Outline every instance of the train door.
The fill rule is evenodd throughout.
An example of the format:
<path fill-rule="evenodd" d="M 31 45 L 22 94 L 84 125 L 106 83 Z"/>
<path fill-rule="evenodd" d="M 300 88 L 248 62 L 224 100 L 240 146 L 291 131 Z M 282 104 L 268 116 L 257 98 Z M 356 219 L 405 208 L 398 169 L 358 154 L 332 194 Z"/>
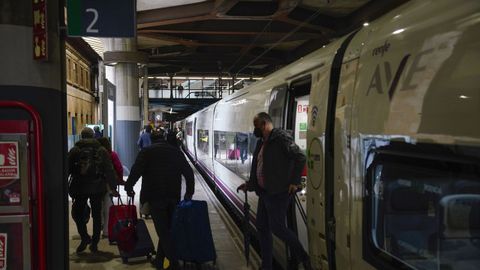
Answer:
<path fill-rule="evenodd" d="M 309 75 L 292 82 L 288 91 L 289 95 L 288 100 L 286 116 L 286 129 L 292 131 L 295 142 L 306 155 L 307 148 L 307 124 L 309 101 L 311 86 L 311 76 Z M 295 203 L 292 204 L 289 215 L 288 224 L 290 228 L 296 232 L 305 250 L 308 250 L 308 235 L 307 228 L 306 205 L 306 195 L 307 191 L 306 184 L 306 168 L 302 174 L 302 188 L 301 192 L 297 193 L 295 197 Z"/>
<path fill-rule="evenodd" d="M 197 139 L 198 141 L 197 132 L 197 119 L 195 116 L 194 120 L 193 127 L 192 137 L 193 135 L 193 144 L 194 156 L 194 160 L 197 161 L 197 149 L 196 145 L 198 144 Z"/>

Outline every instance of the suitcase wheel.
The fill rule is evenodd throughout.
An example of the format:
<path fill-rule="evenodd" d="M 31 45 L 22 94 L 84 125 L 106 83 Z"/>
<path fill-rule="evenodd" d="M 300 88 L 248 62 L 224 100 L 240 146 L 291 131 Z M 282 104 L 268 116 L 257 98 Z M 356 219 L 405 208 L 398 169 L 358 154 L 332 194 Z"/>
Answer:
<path fill-rule="evenodd" d="M 122 263 L 124 263 L 124 264 L 128 263 L 128 257 L 122 257 Z"/>

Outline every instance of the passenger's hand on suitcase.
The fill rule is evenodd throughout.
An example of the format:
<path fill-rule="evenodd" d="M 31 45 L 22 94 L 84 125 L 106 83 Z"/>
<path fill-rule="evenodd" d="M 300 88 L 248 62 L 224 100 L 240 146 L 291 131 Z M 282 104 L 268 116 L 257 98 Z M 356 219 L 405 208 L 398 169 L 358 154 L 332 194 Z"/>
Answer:
<path fill-rule="evenodd" d="M 239 190 L 242 190 L 243 192 L 247 192 L 247 185 L 248 184 L 244 183 L 242 184 L 239 186 L 238 186 L 236 191 L 237 191 L 238 194 Z"/>
<path fill-rule="evenodd" d="M 302 186 L 300 185 L 290 184 L 289 187 L 289 194 L 293 195 L 294 194 L 300 190 L 301 190 Z"/>
<path fill-rule="evenodd" d="M 136 193 L 132 190 L 128 191 L 127 190 L 127 194 L 129 197 L 133 197 L 135 194 Z"/>
<path fill-rule="evenodd" d="M 120 194 L 119 193 L 117 190 L 112 190 L 111 193 L 112 196 L 115 197 L 119 197 Z"/>

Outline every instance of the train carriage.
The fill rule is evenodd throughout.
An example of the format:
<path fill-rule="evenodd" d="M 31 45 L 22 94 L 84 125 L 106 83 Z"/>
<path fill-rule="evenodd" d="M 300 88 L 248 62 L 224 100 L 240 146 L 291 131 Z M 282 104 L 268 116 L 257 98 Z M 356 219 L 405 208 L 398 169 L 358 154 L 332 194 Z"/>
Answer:
<path fill-rule="evenodd" d="M 296 141 L 307 155 L 308 175 L 304 189 L 289 216 L 289 226 L 298 233 L 303 244 L 308 248 L 315 269 L 476 269 L 480 264 L 480 128 L 478 119 L 480 114 L 480 39 L 480 1 L 410 1 L 380 18 L 310 54 L 254 84 L 185 119 L 185 145 L 188 152 L 228 199 L 238 213 L 242 213 L 243 195 L 235 192 L 237 186 L 248 179 L 255 139 L 252 133 L 252 119 L 257 112 L 265 111 L 271 114 L 276 127 L 291 130 Z M 275 241 L 275 256 L 284 268 L 289 259 L 282 243 Z M 252 206 L 252 225 L 255 217 L 256 197 L 250 194 L 248 198 Z M 306 219 L 301 219 L 306 208 Z"/>

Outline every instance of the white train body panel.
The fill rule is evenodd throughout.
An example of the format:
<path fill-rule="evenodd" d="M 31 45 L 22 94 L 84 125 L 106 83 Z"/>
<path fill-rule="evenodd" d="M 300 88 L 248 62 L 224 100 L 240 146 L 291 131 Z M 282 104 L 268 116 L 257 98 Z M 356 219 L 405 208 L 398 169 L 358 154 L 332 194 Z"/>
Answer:
<path fill-rule="evenodd" d="M 186 131 L 189 123 L 197 123 L 190 135 L 185 137 L 187 149 L 208 172 L 219 188 L 241 213 L 244 197 L 234 190 L 248 178 L 252 152 L 253 116 L 260 111 L 273 112 L 276 125 L 287 127 L 295 113 L 290 106 L 295 99 L 300 105 L 309 94 L 308 126 L 306 138 L 308 172 L 306 194 L 309 252 L 315 269 L 477 269 L 480 264 L 480 234 L 475 213 L 480 214 L 480 182 L 478 174 L 480 155 L 480 38 L 480 1 L 423 0 L 410 1 L 347 37 L 341 38 L 250 86 L 187 118 L 184 122 Z M 198 151 L 199 129 L 208 130 L 208 154 Z M 248 136 L 248 160 L 236 154 L 240 136 Z M 295 96 L 295 82 L 308 80 L 307 91 Z M 257 197 L 250 193 L 248 198 L 255 217 Z M 277 240 L 275 256 L 282 261 L 282 246 Z M 281 95 L 287 87 L 291 90 L 283 107 Z M 301 135 L 295 122 L 294 136 L 299 139 Z"/>

